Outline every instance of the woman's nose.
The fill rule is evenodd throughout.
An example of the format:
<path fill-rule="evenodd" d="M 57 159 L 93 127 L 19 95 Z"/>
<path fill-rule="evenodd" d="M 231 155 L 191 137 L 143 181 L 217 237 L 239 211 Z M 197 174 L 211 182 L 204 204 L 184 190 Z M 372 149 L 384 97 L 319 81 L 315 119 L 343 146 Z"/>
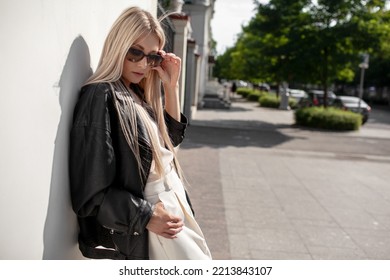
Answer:
<path fill-rule="evenodd" d="M 146 68 L 148 65 L 147 58 L 146 56 L 144 57 L 138 62 L 138 66 L 144 68 Z"/>

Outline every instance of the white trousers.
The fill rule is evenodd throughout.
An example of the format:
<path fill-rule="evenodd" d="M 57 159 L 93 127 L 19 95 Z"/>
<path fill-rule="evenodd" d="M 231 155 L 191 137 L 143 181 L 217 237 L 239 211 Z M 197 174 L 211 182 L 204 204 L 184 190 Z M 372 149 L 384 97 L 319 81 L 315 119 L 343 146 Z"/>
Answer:
<path fill-rule="evenodd" d="M 145 197 L 150 203 L 155 204 L 160 201 L 163 202 L 165 209 L 172 214 L 181 217 L 184 223 L 183 230 L 177 234 L 177 238 L 173 239 L 168 239 L 149 231 L 149 255 L 151 260 L 209 260 L 212 258 L 203 234 L 193 215 L 190 207 L 187 202 L 183 185 L 173 167 L 166 175 L 165 180 L 162 179 L 154 182 L 148 182 L 145 188 Z"/>

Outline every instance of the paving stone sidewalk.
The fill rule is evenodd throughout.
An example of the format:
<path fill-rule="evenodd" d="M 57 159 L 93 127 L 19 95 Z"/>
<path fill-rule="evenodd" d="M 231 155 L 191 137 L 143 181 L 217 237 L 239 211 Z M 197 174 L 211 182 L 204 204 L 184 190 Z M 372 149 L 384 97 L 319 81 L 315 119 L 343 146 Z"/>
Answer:
<path fill-rule="evenodd" d="M 293 112 L 260 108 L 255 105 L 235 100 L 230 110 L 200 110 L 191 124 L 186 139 L 179 149 L 179 157 L 190 185 L 189 190 L 194 206 L 197 218 L 203 230 L 215 259 L 329 259 L 333 260 L 346 259 L 390 259 L 390 155 L 385 148 L 381 154 L 358 158 L 348 157 L 341 158 L 332 153 L 293 148 L 289 133 L 299 137 L 299 129 L 293 127 Z M 377 137 L 381 144 L 390 145 L 390 129 L 382 128 L 349 133 L 351 137 Z M 306 135 L 302 140 L 301 148 L 311 138 Z"/>

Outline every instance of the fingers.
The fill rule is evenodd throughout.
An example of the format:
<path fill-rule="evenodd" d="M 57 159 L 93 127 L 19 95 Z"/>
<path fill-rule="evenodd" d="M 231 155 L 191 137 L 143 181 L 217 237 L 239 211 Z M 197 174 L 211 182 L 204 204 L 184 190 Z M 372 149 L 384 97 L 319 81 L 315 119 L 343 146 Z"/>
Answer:
<path fill-rule="evenodd" d="M 180 217 L 169 214 L 167 218 L 166 217 L 167 222 L 165 224 L 162 229 L 164 234 L 169 237 L 171 238 L 175 238 L 178 236 L 175 236 L 183 230 L 184 223 Z"/>
<path fill-rule="evenodd" d="M 159 76 L 163 83 L 165 85 L 169 87 L 170 85 L 173 89 L 176 86 L 180 75 L 181 67 L 181 59 L 173 53 L 166 53 L 166 52 L 162 50 L 158 52 L 163 58 L 164 59 L 161 64 L 160 66 L 154 68 L 152 69 L 157 71 Z"/>
<path fill-rule="evenodd" d="M 166 238 L 173 239 L 177 238 L 177 234 L 179 234 L 183 229 L 184 224 L 181 220 L 178 222 L 174 222 L 170 221 L 166 223 L 161 228 L 158 234 Z"/>
<path fill-rule="evenodd" d="M 162 232 L 160 235 L 166 238 L 173 239 L 177 238 L 177 234 L 179 234 L 183 229 L 182 227 L 179 227 L 175 228 L 171 228 L 167 230 Z"/>
<path fill-rule="evenodd" d="M 165 51 L 161 50 L 159 53 L 163 58 L 161 65 L 155 68 L 152 69 L 156 69 L 161 68 L 164 70 L 170 72 L 177 72 L 181 67 L 181 58 L 176 55 L 173 53 L 166 53 Z"/>
<path fill-rule="evenodd" d="M 181 232 L 183 229 L 184 224 L 182 219 L 179 216 L 173 215 L 166 211 L 162 202 L 156 204 L 155 210 L 146 228 L 150 231 L 162 236 L 166 238 L 172 239 L 177 238 L 177 234 Z"/>
<path fill-rule="evenodd" d="M 183 221 L 179 218 L 178 219 L 169 221 L 167 224 L 169 227 L 174 229 L 175 228 L 180 228 L 184 226 L 184 225 Z"/>
<path fill-rule="evenodd" d="M 174 64 L 180 64 L 181 62 L 181 61 L 180 57 L 179 57 L 173 53 L 167 53 L 163 50 L 162 50 L 159 52 L 160 54 L 164 59 L 163 63 L 164 62 L 172 62 Z"/>

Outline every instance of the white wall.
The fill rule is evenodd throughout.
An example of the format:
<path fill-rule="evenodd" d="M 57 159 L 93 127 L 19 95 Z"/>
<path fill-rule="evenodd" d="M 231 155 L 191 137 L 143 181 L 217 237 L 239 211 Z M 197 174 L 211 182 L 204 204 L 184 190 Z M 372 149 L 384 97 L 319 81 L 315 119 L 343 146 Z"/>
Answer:
<path fill-rule="evenodd" d="M 76 241 L 77 227 L 75 216 L 71 210 L 68 182 L 68 136 L 73 110 L 79 87 L 97 65 L 105 37 L 114 20 L 127 7 L 137 5 L 156 14 L 157 0 L 143 1 L 131 0 L 0 0 L 0 78 L 1 86 L 0 119 L 2 123 L 0 131 L 1 142 L 0 149 L 0 259 L 73 259 L 81 258 Z"/>

